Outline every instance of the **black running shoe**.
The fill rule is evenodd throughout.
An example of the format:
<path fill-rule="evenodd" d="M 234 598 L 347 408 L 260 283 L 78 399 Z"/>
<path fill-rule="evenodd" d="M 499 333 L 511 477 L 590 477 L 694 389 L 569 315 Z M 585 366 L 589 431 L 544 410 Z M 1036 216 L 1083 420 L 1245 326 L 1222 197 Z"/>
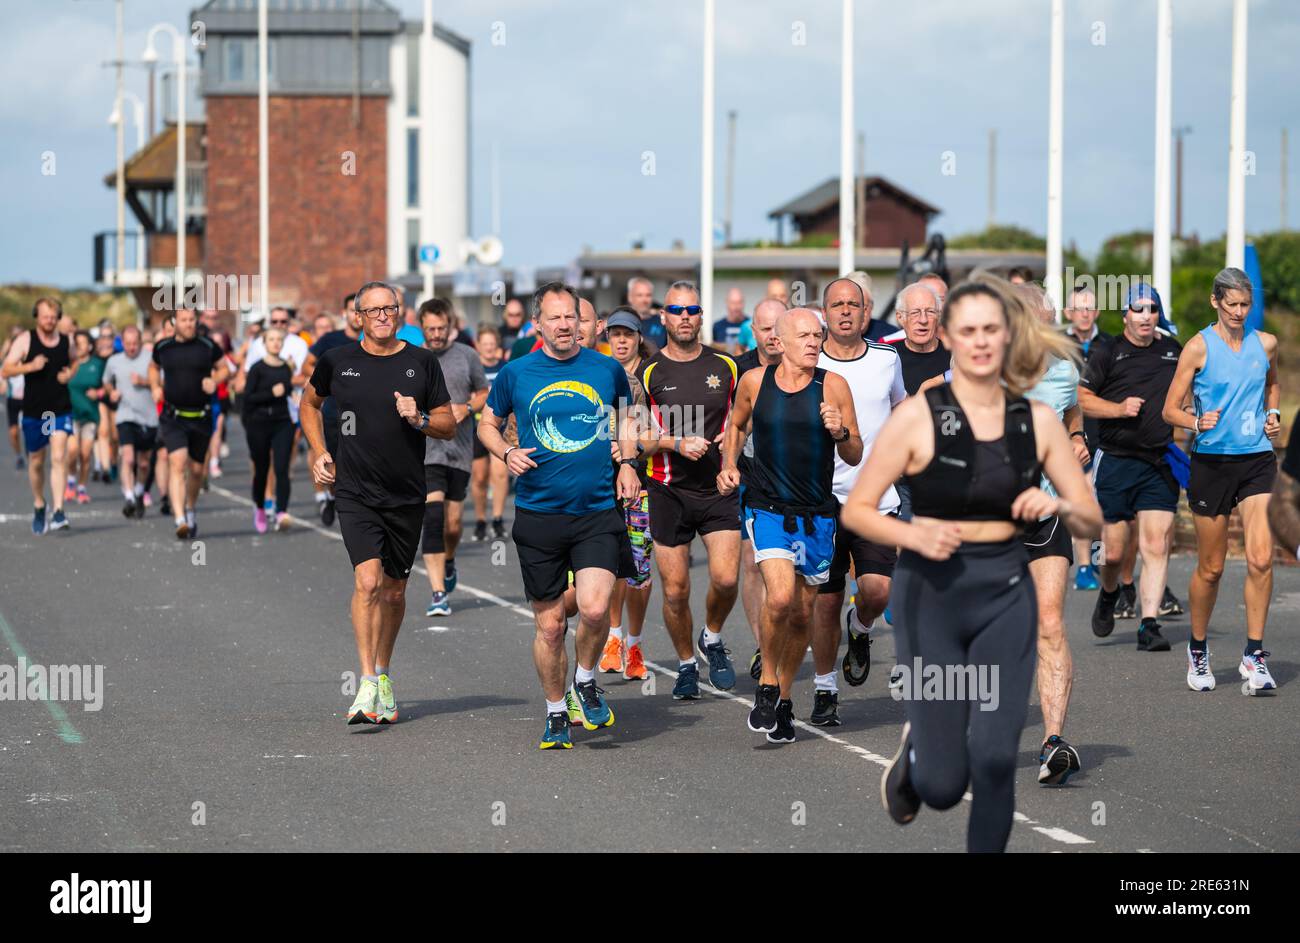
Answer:
<path fill-rule="evenodd" d="M 1114 627 L 1116 605 L 1120 598 L 1122 590 L 1117 589 L 1114 593 L 1109 593 L 1103 588 L 1098 594 L 1091 620 L 1091 625 L 1094 635 L 1100 638 L 1108 637 L 1113 631 Z"/>
<path fill-rule="evenodd" d="M 320 503 L 319 514 L 322 524 L 327 527 L 333 526 L 336 516 L 336 505 L 333 499 L 328 498 Z"/>
<path fill-rule="evenodd" d="M 1138 632 L 1137 647 L 1139 651 L 1160 652 L 1170 650 L 1170 642 L 1160 633 L 1160 625 L 1154 618 L 1147 618 L 1142 621 Z"/>
<path fill-rule="evenodd" d="M 791 700 L 785 699 L 778 701 L 775 708 L 775 729 L 766 734 L 766 739 L 772 743 L 787 743 L 792 742 L 796 739 L 793 714 L 793 704 Z"/>
<path fill-rule="evenodd" d="M 911 760 L 910 723 L 904 723 L 899 749 L 883 774 L 881 780 L 881 796 L 883 805 L 893 820 L 900 825 L 906 825 L 914 819 L 921 805 L 921 800 L 911 783 L 910 772 Z"/>
<path fill-rule="evenodd" d="M 136 519 L 144 520 L 147 510 L 143 494 L 134 497 L 134 515 Z"/>
<path fill-rule="evenodd" d="M 1158 615 L 1163 617 L 1172 616 L 1176 616 L 1184 614 L 1184 609 L 1181 603 L 1168 587 L 1166 586 L 1163 596 L 1158 609 Z"/>
<path fill-rule="evenodd" d="M 1039 758 L 1040 766 L 1038 780 L 1041 785 L 1049 786 L 1064 785 L 1070 776 L 1082 769 L 1078 751 L 1058 735 L 1053 735 L 1043 743 Z"/>
<path fill-rule="evenodd" d="M 492 523 L 493 539 L 502 540 L 506 539 L 506 533 L 504 523 L 502 518 L 493 518 Z"/>
<path fill-rule="evenodd" d="M 754 706 L 749 715 L 747 722 L 748 728 L 752 731 L 758 733 L 769 733 L 775 730 L 777 725 L 776 706 L 779 699 L 779 688 L 774 685 L 759 685 L 756 690 Z"/>
<path fill-rule="evenodd" d="M 487 535 L 487 522 L 482 520 L 476 521 L 472 539 L 476 542 L 481 542 L 485 540 Z"/>
<path fill-rule="evenodd" d="M 847 640 L 847 650 L 842 662 L 842 668 L 846 682 L 852 686 L 860 686 L 867 680 L 870 668 L 870 650 L 872 641 L 868 633 L 855 635 L 850 628 L 853 611 L 852 607 L 846 611 L 845 619 Z"/>
<path fill-rule="evenodd" d="M 171 516 L 172 510 L 170 503 L 169 496 L 163 495 L 160 500 L 159 507 L 160 514 L 166 516 Z"/>
<path fill-rule="evenodd" d="M 811 725 L 819 727 L 832 727 L 841 725 L 838 713 L 838 693 L 826 690 L 816 690 L 814 696 L 814 704 L 810 719 Z"/>
<path fill-rule="evenodd" d="M 137 505 L 135 499 L 129 499 L 124 502 L 122 509 L 123 516 L 129 519 L 135 517 Z"/>
<path fill-rule="evenodd" d="M 694 700 L 701 699 L 699 687 L 699 679 L 698 666 L 694 661 L 689 664 L 679 667 L 677 677 L 672 692 L 672 697 L 677 700 Z"/>
<path fill-rule="evenodd" d="M 1115 606 L 1115 618 L 1122 619 L 1132 619 L 1137 617 L 1137 591 L 1134 583 L 1122 584 L 1119 588 L 1119 598 Z"/>
<path fill-rule="evenodd" d="M 749 665 L 749 672 L 750 676 L 754 681 L 758 681 L 761 677 L 762 671 L 762 663 L 761 648 L 756 648 Z"/>

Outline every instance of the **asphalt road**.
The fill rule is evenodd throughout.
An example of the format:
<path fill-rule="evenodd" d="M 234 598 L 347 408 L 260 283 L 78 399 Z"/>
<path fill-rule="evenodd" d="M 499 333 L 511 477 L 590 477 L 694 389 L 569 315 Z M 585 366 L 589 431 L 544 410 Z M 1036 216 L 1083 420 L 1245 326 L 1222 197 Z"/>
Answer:
<path fill-rule="evenodd" d="M 115 486 L 92 486 L 93 503 L 70 509 L 71 530 L 33 538 L 26 480 L 0 445 L 0 664 L 103 665 L 102 709 L 43 701 L 0 700 L 0 851 L 349 850 L 379 844 L 390 850 L 963 851 L 969 802 L 942 814 L 926 809 L 906 829 L 893 825 L 879 804 L 881 766 L 896 747 L 903 708 L 885 688 L 894 645 L 888 631 L 879 633 L 868 684 L 841 692 L 843 726 L 826 733 L 801 725 L 795 744 L 773 747 L 744 727 L 753 685 L 743 671 L 734 693 L 674 703 L 669 673 L 653 674 L 653 687 L 604 675 L 617 726 L 594 733 L 576 730 L 573 751 L 537 751 L 544 710 L 530 655 L 531 631 L 512 544 L 464 543 L 452 618 L 425 619 L 426 578 L 414 573 L 393 670 L 402 721 L 391 727 L 346 727 L 342 677 L 357 668 L 348 617 L 351 575 L 342 543 L 315 520 L 302 460 L 296 467 L 294 507 L 306 520 L 286 534 L 253 534 L 242 435 L 236 424 L 226 474 L 200 502 L 201 546 L 178 542 L 156 507 L 143 523 L 122 518 Z M 1197 695 L 1185 685 L 1186 617 L 1166 624 L 1175 649 L 1167 654 L 1138 653 L 1132 621 L 1100 641 L 1087 628 L 1093 594 L 1070 591 L 1067 615 L 1077 674 L 1066 734 L 1081 752 L 1086 769 L 1065 788 L 1045 789 L 1035 783 L 1041 717 L 1034 694 L 1023 742 L 1010 851 L 1300 851 L 1295 712 L 1289 707 L 1300 648 L 1300 569 L 1278 569 L 1268 645 L 1281 690 L 1273 697 L 1242 697 L 1235 668 L 1244 634 L 1243 563 L 1230 561 L 1211 638 L 1218 689 Z M 649 658 L 673 662 L 655 592 L 645 636 Z M 738 604 L 726 632 L 742 670 L 753 645 Z M 1171 566 L 1171 586 L 1184 598 L 1192 561 L 1179 557 Z M 795 710 L 805 720 L 811 705 L 811 664 L 807 664 Z M 699 618 L 705 582 L 702 550 L 697 550 L 693 585 Z"/>

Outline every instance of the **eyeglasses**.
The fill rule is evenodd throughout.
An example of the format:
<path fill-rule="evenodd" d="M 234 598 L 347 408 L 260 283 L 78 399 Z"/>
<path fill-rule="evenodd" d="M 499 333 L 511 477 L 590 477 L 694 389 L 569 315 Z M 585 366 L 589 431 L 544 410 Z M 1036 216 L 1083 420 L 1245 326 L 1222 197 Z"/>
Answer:
<path fill-rule="evenodd" d="M 693 317 L 702 315 L 703 309 L 701 305 L 689 305 L 685 306 L 679 305 L 666 305 L 663 309 L 665 313 L 676 316 L 679 316 L 684 314 Z"/>
<path fill-rule="evenodd" d="M 290 322 L 287 320 L 271 320 L 270 323 L 273 326 L 288 326 Z"/>
<path fill-rule="evenodd" d="M 375 307 L 358 309 L 358 312 L 364 317 L 373 318 L 386 317 L 391 319 L 396 317 L 400 309 L 394 304 L 389 306 Z"/>
<path fill-rule="evenodd" d="M 918 317 L 923 317 L 927 319 L 933 318 L 937 318 L 939 314 L 938 310 L 933 308 L 926 308 L 922 309 L 917 309 L 905 310 L 902 312 L 904 316 L 909 318 Z"/>

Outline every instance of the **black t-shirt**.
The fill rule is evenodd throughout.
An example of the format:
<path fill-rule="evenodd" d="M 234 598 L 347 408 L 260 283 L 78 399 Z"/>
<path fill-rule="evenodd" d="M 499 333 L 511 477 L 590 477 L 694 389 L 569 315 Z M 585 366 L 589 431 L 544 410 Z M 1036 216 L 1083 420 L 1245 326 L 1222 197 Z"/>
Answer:
<path fill-rule="evenodd" d="M 1172 438 L 1172 430 L 1162 417 L 1166 397 L 1177 366 L 1181 345 L 1169 335 L 1158 334 L 1149 346 L 1139 348 L 1122 335 L 1091 351 L 1081 384 L 1103 400 L 1119 404 L 1132 395 L 1145 400 L 1136 418 L 1099 419 L 1100 448 L 1109 454 L 1142 459 L 1154 464 L 1163 460 L 1164 453 Z"/>
<path fill-rule="evenodd" d="M 339 347 L 359 342 L 357 338 L 349 337 L 344 329 L 327 332 L 309 347 L 309 352 L 318 359 L 329 350 Z"/>
<path fill-rule="evenodd" d="M 1298 412 L 1292 425 L 1284 460 L 1280 468 L 1293 479 L 1300 482 L 1300 434 L 1296 433 L 1300 425 L 1300 412 Z"/>
<path fill-rule="evenodd" d="M 651 409 L 665 436 L 702 436 L 710 441 L 709 450 L 699 460 L 692 461 L 672 451 L 660 451 L 651 456 L 650 477 L 671 487 L 704 494 L 717 494 L 717 476 L 721 469 L 720 445 L 712 441 L 721 433 L 731 408 L 739 375 L 736 362 L 729 356 L 705 346 L 692 361 L 681 362 L 670 359 L 661 351 L 640 366 L 640 376 Z"/>
<path fill-rule="evenodd" d="M 424 465 L 426 435 L 415 429 L 397 413 L 395 392 L 414 398 L 418 407 L 427 412 L 451 401 L 440 367 L 433 352 L 407 343 L 390 357 L 368 353 L 360 343 L 327 350 L 320 358 L 310 381 L 320 397 L 334 397 L 341 421 L 336 468 L 336 493 L 371 507 L 397 507 L 424 503 L 426 493 Z"/>
<path fill-rule="evenodd" d="M 292 392 L 293 373 L 287 364 L 283 362 L 278 366 L 272 366 L 264 360 L 260 360 L 248 370 L 242 401 L 244 422 L 259 421 L 289 421 L 288 397 Z M 272 390 L 276 384 L 283 384 L 283 393 L 277 397 Z"/>
<path fill-rule="evenodd" d="M 758 347 L 748 350 L 734 359 L 737 372 L 737 382 L 749 370 L 762 365 L 759 356 Z"/>
<path fill-rule="evenodd" d="M 924 353 L 917 353 L 908 348 L 904 340 L 900 339 L 891 343 L 898 352 L 900 358 L 905 390 L 908 395 L 915 395 L 924 382 L 934 377 L 943 375 L 951 366 L 950 352 L 941 344 L 932 351 Z"/>
<path fill-rule="evenodd" d="M 202 381 L 211 375 L 213 369 L 223 355 L 221 349 L 208 337 L 197 335 L 192 340 L 183 342 L 173 337 L 165 338 L 154 345 L 152 360 L 163 372 L 164 403 L 176 408 L 189 411 L 205 409 L 213 396 L 202 389 Z"/>

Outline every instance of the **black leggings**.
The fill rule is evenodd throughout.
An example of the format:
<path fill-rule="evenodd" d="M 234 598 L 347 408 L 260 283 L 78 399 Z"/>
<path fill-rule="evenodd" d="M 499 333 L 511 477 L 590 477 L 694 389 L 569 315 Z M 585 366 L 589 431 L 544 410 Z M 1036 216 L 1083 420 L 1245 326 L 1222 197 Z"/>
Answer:
<path fill-rule="evenodd" d="M 915 757 L 911 772 L 913 786 L 926 805 L 943 810 L 960 802 L 969 782 L 973 798 L 966 844 L 970 852 L 1003 852 L 1013 821 L 1015 776 L 1020 737 L 1024 727 L 1036 661 L 1037 603 L 1025 548 L 1017 539 L 993 544 L 964 544 L 948 561 L 936 562 L 906 550 L 900 555 L 890 596 L 899 666 L 905 669 L 903 694 Z M 934 684 L 935 669 L 943 670 L 943 685 Z M 918 673 L 915 659 L 919 657 L 923 672 Z"/>
<path fill-rule="evenodd" d="M 269 469 L 273 454 L 276 480 L 276 513 L 287 512 L 290 498 L 290 481 L 289 466 L 295 425 L 287 419 L 281 420 L 247 420 L 244 425 L 250 454 L 254 464 L 251 495 L 256 507 L 263 506 Z"/>

